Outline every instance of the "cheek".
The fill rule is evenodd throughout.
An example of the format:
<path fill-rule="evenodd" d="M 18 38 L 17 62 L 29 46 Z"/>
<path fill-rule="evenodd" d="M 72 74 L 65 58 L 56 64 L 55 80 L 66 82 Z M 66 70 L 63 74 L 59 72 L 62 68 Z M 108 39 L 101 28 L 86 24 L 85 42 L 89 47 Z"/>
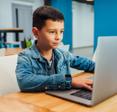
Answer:
<path fill-rule="evenodd" d="M 48 40 L 49 41 L 51 42 L 55 40 L 55 36 L 53 35 L 48 35 L 46 36 Z"/>
<path fill-rule="evenodd" d="M 43 33 L 40 35 L 40 39 L 41 37 L 43 41 L 49 40 L 48 39 L 48 35 Z"/>
<path fill-rule="evenodd" d="M 46 41 L 50 43 L 54 41 L 54 36 L 46 35 L 44 39 L 46 39 L 43 41 Z"/>
<path fill-rule="evenodd" d="M 60 39 L 61 41 L 63 38 L 63 34 Z"/>

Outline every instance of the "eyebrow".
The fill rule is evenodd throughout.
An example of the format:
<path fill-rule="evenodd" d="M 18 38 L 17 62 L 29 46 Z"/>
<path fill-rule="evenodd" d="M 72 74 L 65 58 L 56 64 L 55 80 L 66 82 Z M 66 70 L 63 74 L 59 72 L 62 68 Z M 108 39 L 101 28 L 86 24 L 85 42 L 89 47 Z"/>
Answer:
<path fill-rule="evenodd" d="M 57 30 L 55 29 L 47 29 L 50 30 Z M 64 31 L 64 29 L 60 29 L 63 31 Z"/>

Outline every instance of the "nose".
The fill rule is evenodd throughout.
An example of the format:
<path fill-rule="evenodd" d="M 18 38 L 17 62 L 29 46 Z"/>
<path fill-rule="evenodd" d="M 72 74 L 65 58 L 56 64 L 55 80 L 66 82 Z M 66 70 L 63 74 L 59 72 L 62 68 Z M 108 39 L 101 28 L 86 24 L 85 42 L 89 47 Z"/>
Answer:
<path fill-rule="evenodd" d="M 58 32 L 55 37 L 56 40 L 60 40 L 61 36 L 60 32 L 59 34 Z"/>
<path fill-rule="evenodd" d="M 61 37 L 57 36 L 56 35 L 55 40 L 59 40 L 60 38 Z"/>

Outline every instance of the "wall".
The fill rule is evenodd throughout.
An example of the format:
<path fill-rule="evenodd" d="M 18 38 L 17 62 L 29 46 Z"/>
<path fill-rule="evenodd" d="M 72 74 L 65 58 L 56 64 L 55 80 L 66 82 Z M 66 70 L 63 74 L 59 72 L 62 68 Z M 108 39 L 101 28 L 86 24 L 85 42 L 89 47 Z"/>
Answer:
<path fill-rule="evenodd" d="M 1 1 L 0 6 L 0 28 L 5 28 L 12 27 L 12 15 L 11 10 L 12 12 L 11 6 L 11 2 L 14 0 L 1 0 L 0 3 Z"/>
<path fill-rule="evenodd" d="M 30 1 L 24 0 L 0 0 L 1 4 L 0 2 L 0 28 L 5 28 L 12 27 L 12 5 L 10 5 L 14 2 L 19 2 L 21 5 L 21 3 L 24 4 L 32 4 L 33 6 L 34 11 L 38 6 L 40 6 L 44 4 L 43 0 L 28 0 Z"/>
<path fill-rule="evenodd" d="M 72 3 L 73 21 L 73 42 L 72 40 L 73 44 L 73 48 L 83 47 L 92 46 L 93 46 L 94 32 L 94 10 L 92 5 L 88 5 L 83 3 L 78 3 L 80 2 L 73 1 Z"/>
<path fill-rule="evenodd" d="M 37 9 L 36 8 L 41 6 L 44 5 L 44 0 L 32 0 L 33 2 L 33 10 Z M 28 0 L 26 0 L 26 1 L 27 1 Z"/>
<path fill-rule="evenodd" d="M 31 5 L 33 6 L 33 10 L 34 10 L 38 7 L 44 5 L 44 1 L 42 0 L 1 0 L 0 3 L 0 28 L 12 28 L 13 27 L 12 12 L 12 3 L 16 3 L 20 4 Z M 8 36 L 8 37 L 12 37 L 13 35 L 9 33 Z M 12 41 L 14 39 L 8 38 L 8 41 Z"/>
<path fill-rule="evenodd" d="M 95 49 L 97 45 L 97 41 L 99 36 L 117 36 L 117 0 L 95 0 L 94 10 L 95 12 L 94 11 L 95 15 L 95 20 L 94 18 L 95 23 L 95 27 L 94 32 L 95 30 L 94 39 L 94 49 Z"/>

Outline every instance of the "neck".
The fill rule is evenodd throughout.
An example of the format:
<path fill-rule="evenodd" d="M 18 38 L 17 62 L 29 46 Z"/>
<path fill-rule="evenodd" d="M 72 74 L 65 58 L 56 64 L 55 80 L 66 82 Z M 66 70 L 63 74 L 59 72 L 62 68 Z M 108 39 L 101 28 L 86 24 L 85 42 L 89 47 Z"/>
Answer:
<path fill-rule="evenodd" d="M 48 49 L 37 44 L 37 47 L 42 56 L 45 58 L 49 61 L 51 60 L 52 56 L 52 49 Z"/>

